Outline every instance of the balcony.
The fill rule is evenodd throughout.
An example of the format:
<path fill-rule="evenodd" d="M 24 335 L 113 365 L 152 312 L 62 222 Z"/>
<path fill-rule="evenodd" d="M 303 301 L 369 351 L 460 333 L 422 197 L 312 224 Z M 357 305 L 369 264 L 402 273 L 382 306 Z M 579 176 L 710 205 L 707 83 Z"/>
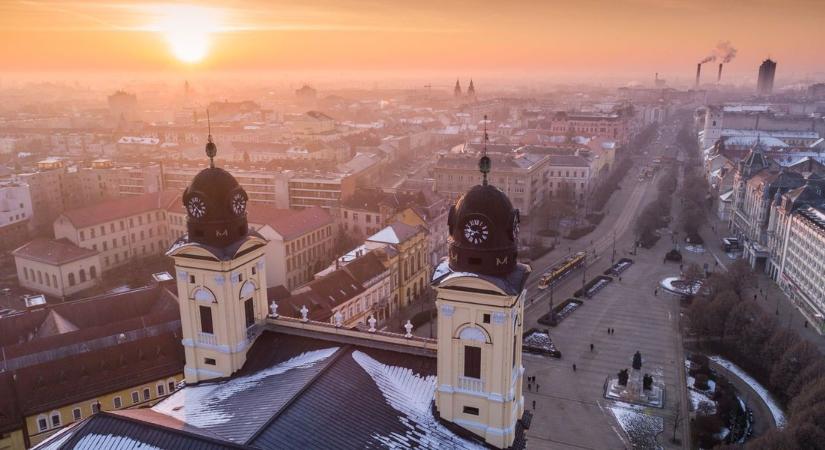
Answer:
<path fill-rule="evenodd" d="M 469 377 L 458 376 L 458 388 L 464 391 L 473 392 L 484 392 L 484 384 L 483 380 Z"/>
<path fill-rule="evenodd" d="M 215 335 L 210 333 L 199 332 L 198 335 L 198 343 L 202 344 L 213 345 L 217 345 L 217 339 Z"/>

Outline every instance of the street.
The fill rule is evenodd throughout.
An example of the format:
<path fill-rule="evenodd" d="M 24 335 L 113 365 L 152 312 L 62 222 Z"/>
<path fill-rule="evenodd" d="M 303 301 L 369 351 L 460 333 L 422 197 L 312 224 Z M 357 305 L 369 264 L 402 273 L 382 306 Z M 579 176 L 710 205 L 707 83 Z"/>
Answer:
<path fill-rule="evenodd" d="M 665 431 L 658 441 L 670 449 L 669 437 L 673 435 L 673 418 L 677 410 L 685 418 L 687 409 L 678 299 L 668 295 L 654 295 L 658 280 L 678 273 L 678 265 L 662 265 L 662 256 L 672 245 L 669 239 L 663 238 L 651 250 L 640 249 L 635 257 L 629 255 L 635 241 L 633 230 L 634 219 L 642 208 L 656 197 L 658 176 L 648 181 L 637 181 L 638 168 L 632 168 L 609 202 L 606 216 L 594 232 L 576 241 L 562 241 L 555 250 L 533 262 L 534 274 L 528 283 L 525 328 L 547 328 L 537 323 L 537 319 L 548 311 L 551 290 L 537 290 L 538 280 L 544 270 L 570 252 L 587 251 L 590 258 L 585 277 L 581 268 L 556 285 L 553 290 L 555 305 L 571 296 L 582 284 L 582 279 L 589 280 L 610 267 L 615 238 L 616 259 L 629 256 L 636 262 L 622 276 L 622 281 L 614 281 L 550 331 L 553 341 L 564 356 L 560 359 L 524 355 L 525 376 L 536 376 L 539 389 L 525 392 L 526 405 L 530 407 L 536 401 L 533 422 L 528 434 L 531 448 L 565 449 L 570 448 L 617 449 L 630 447 L 607 407 L 613 403 L 603 397 L 603 386 L 607 377 L 630 365 L 633 353 L 640 350 L 644 360 L 643 370 L 665 381 L 666 400 L 664 409 L 648 408 L 648 414 L 664 417 Z M 660 143 L 649 146 L 650 159 L 660 154 L 666 144 L 673 141 L 676 133 L 664 131 Z M 686 443 L 685 419 L 677 432 Z M 615 334 L 607 335 L 607 328 L 615 328 Z M 576 373 L 572 369 L 573 364 L 577 365 Z"/>

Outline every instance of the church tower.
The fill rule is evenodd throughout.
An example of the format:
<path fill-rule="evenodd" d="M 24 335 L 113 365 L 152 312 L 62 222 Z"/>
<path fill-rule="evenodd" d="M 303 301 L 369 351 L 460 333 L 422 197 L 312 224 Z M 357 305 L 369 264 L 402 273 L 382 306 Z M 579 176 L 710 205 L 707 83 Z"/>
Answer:
<path fill-rule="evenodd" d="M 467 96 L 471 101 L 475 101 L 476 99 L 476 94 L 473 81 L 471 78 L 467 91 Z"/>
<path fill-rule="evenodd" d="M 489 184 L 487 178 L 492 163 L 485 151 L 480 160 L 481 182 L 460 198 L 449 212 L 449 258 L 436 269 L 433 284 L 437 294 L 438 320 L 438 355 L 436 407 L 441 418 L 458 425 L 484 438 L 487 443 L 498 448 L 509 448 L 515 440 L 517 423 L 524 413 L 524 401 L 522 393 L 522 339 L 525 283 L 530 272 L 529 266 L 516 262 L 519 224 L 519 213 L 501 190 Z"/>
<path fill-rule="evenodd" d="M 213 165 L 217 149 L 210 133 L 206 149 L 211 165 L 196 175 L 183 194 L 182 200 L 187 212 L 187 233 L 172 245 L 166 255 L 173 257 L 175 265 L 186 363 L 185 378 L 188 383 L 229 376 L 243 366 L 247 352 L 257 335 L 257 325 L 265 320 L 267 309 L 264 251 L 266 240 L 248 228 L 246 208 L 248 195 L 230 173 Z"/>
<path fill-rule="evenodd" d="M 458 98 L 459 97 L 462 95 L 462 92 L 459 80 L 457 79 L 455 84 L 454 91 L 454 97 Z"/>

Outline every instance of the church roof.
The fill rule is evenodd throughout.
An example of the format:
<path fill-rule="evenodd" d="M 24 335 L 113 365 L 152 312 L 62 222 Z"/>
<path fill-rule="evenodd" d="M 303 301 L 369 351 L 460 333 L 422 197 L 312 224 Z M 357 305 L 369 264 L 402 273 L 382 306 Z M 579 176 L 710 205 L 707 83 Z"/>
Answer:
<path fill-rule="evenodd" d="M 420 354 L 367 347 L 324 339 L 322 334 L 311 337 L 286 334 L 276 331 L 264 331 L 250 350 L 244 367 L 233 378 L 201 383 L 183 388 L 151 409 L 98 415 L 65 432 L 61 443 L 47 448 L 94 448 L 69 446 L 79 442 L 97 443 L 117 450 L 149 447 L 187 449 L 239 448 L 258 449 L 274 448 L 283 449 L 330 448 L 341 449 L 387 448 L 456 448 L 479 449 L 488 448 L 480 438 L 468 433 L 460 433 L 446 426 L 435 416 L 433 405 L 436 383 L 436 359 L 434 354 Z"/>

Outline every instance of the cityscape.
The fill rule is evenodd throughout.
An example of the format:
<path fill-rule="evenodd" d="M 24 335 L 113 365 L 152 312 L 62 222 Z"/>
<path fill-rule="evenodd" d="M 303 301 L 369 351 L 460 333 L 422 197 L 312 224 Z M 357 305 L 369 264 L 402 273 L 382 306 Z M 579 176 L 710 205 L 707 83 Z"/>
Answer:
<path fill-rule="evenodd" d="M 819 47 L 825 10 L 815 2 L 608 1 L 418 2 L 212 0 L 200 2 L 10 0 L 0 3 L 0 54 L 5 64 L 0 76 L 0 450 L 373 449 L 825 449 L 825 65 Z"/>

